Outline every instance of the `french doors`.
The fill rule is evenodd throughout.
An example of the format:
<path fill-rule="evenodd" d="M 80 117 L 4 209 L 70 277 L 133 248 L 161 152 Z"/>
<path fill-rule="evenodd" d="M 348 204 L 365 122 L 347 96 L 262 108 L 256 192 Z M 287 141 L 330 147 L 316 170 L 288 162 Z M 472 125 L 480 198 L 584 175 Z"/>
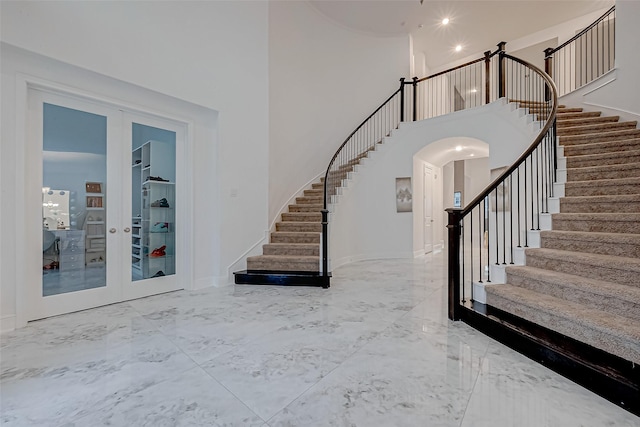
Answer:
<path fill-rule="evenodd" d="M 28 195 L 25 208 L 27 251 L 27 265 L 26 320 L 32 320 L 178 289 L 183 268 L 180 259 L 182 244 L 180 167 L 176 168 L 180 161 L 185 135 L 184 125 L 161 118 L 74 96 L 30 88 L 29 95 L 27 170 L 25 181 Z M 151 158 L 149 149 L 155 150 L 155 157 Z M 148 150 L 144 158 L 141 154 L 143 149 Z M 143 266 L 146 274 L 138 274 Z"/>

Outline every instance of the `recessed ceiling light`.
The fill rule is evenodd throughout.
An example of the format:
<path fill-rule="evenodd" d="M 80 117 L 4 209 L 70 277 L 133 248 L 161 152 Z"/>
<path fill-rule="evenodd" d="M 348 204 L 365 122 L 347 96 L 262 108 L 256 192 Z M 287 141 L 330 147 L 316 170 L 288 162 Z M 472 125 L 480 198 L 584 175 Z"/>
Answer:
<path fill-rule="evenodd" d="M 470 157 L 474 157 L 475 155 L 476 154 L 472 153 L 471 152 Z"/>
<path fill-rule="evenodd" d="M 450 22 L 449 18 L 446 18 L 442 19 L 441 23 L 443 24 L 441 25 L 446 25 Z"/>
<path fill-rule="evenodd" d="M 462 46 L 461 45 L 457 45 L 455 48 L 456 53 L 457 52 L 460 52 L 462 50 Z"/>
<path fill-rule="evenodd" d="M 456 151 L 460 152 L 458 151 L 462 151 L 462 146 L 457 146 L 455 147 Z"/>

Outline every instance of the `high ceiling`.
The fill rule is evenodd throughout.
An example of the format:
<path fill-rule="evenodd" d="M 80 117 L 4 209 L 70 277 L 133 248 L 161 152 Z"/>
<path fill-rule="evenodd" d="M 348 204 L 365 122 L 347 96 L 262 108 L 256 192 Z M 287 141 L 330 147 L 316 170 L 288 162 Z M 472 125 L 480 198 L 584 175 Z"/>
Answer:
<path fill-rule="evenodd" d="M 431 70 L 453 62 L 466 56 L 494 48 L 497 43 L 503 40 L 508 42 L 558 24 L 611 6 L 614 0 L 504 0 L 500 1 L 470 0 L 431 1 L 425 0 L 421 5 L 420 0 L 310 0 L 313 7 L 334 21 L 351 29 L 382 37 L 397 36 L 404 34 L 411 34 L 414 41 L 414 52 L 425 52 L 427 65 Z M 445 26 L 440 23 L 446 16 L 451 22 Z M 454 47 L 458 44 L 462 46 L 461 52 L 455 52 Z"/>

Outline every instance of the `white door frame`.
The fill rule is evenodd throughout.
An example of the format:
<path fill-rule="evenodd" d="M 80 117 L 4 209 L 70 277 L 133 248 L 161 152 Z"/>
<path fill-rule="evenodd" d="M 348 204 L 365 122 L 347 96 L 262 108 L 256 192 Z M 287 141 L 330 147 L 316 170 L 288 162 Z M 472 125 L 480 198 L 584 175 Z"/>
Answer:
<path fill-rule="evenodd" d="M 32 89 L 98 104 L 143 115 L 153 116 L 183 124 L 185 131 L 185 140 L 182 165 L 178 166 L 177 173 L 182 170 L 180 179 L 183 183 L 184 217 L 183 238 L 184 242 L 193 242 L 194 231 L 192 214 L 193 198 L 192 186 L 193 178 L 193 170 L 185 166 L 193 163 L 194 143 L 192 130 L 194 125 L 191 120 L 173 115 L 151 107 L 136 105 L 120 100 L 111 98 L 25 74 L 16 74 L 16 133 L 15 143 L 17 147 L 15 160 L 19 170 L 16 176 L 15 201 L 17 239 L 15 247 L 16 251 L 16 310 L 15 327 L 19 328 L 27 325 L 29 297 L 26 284 L 33 279 L 33 254 L 32 250 L 35 245 L 29 239 L 34 232 L 30 229 L 32 225 L 25 215 L 34 204 L 27 195 L 29 191 L 33 191 L 34 180 L 29 178 L 29 158 L 27 151 L 30 133 L 29 110 L 29 93 Z M 182 277 L 184 289 L 194 289 L 193 243 L 184 244 L 182 265 L 185 271 Z M 40 181 L 36 188 L 42 187 Z"/>
<path fill-rule="evenodd" d="M 433 199 L 434 178 L 433 167 L 427 163 L 423 163 L 422 173 L 423 177 L 423 217 L 422 221 L 423 227 L 423 246 L 425 254 L 428 253 L 432 253 L 434 249 L 433 234 L 433 225 L 434 221 L 433 216 Z M 428 230 L 430 230 L 430 248 L 428 251 L 426 238 Z M 428 188 L 430 189 L 429 194 L 427 194 L 427 169 L 429 172 L 430 180 Z M 427 213 L 427 208 L 428 203 L 431 206 L 431 210 L 428 217 Z M 430 224 L 427 224 L 427 220 L 429 220 Z"/>

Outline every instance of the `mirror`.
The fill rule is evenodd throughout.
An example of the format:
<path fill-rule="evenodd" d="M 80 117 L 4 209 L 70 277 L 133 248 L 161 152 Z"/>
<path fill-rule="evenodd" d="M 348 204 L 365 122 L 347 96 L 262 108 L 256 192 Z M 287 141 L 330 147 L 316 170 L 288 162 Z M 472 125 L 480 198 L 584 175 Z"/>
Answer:
<path fill-rule="evenodd" d="M 70 219 L 69 206 L 70 192 L 67 190 L 55 190 L 44 187 L 42 193 L 42 205 L 43 229 L 48 230 L 66 230 L 70 229 Z"/>

